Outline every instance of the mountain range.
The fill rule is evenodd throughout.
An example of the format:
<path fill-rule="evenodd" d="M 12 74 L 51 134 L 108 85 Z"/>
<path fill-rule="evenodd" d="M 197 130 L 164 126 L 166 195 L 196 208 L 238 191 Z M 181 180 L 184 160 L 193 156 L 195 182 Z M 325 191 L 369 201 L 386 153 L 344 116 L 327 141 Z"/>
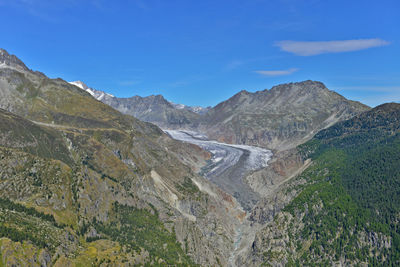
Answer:
<path fill-rule="evenodd" d="M 400 264 L 400 232 L 399 228 L 400 200 L 400 104 L 390 103 L 373 108 L 347 99 L 325 87 L 321 82 L 311 81 L 284 84 L 253 93 L 242 91 L 214 107 L 207 108 L 191 107 L 172 103 L 160 96 L 121 98 L 91 88 L 80 82 L 67 82 L 61 79 L 51 79 L 41 72 L 31 70 L 19 59 L 0 48 L 0 266 L 231 266 L 376 265 L 395 266 Z M 242 199 L 251 199 L 244 207 Z M 181 136 L 184 142 L 171 138 Z M 248 170 L 249 161 L 254 168 Z"/>
<path fill-rule="evenodd" d="M 126 114 L 134 116 L 141 120 L 153 123 L 162 128 L 169 129 L 183 129 L 201 132 L 214 139 L 225 143 L 255 145 L 271 149 L 284 150 L 295 147 L 309 139 L 320 130 L 330 126 L 339 121 L 348 119 L 360 113 L 369 109 L 369 107 L 358 102 L 348 100 L 335 92 L 328 89 L 323 83 L 308 80 L 303 82 L 284 84 L 266 90 L 253 93 L 242 91 L 213 107 L 201 109 L 182 105 L 173 104 L 160 95 L 144 97 L 135 96 L 130 98 L 118 98 L 107 93 L 89 88 L 82 82 L 70 82 L 91 93 L 97 99 Z"/>
<path fill-rule="evenodd" d="M 81 81 L 69 82 L 86 91 L 99 101 L 111 106 L 122 113 L 136 117 L 141 120 L 153 123 L 164 128 L 182 128 L 195 122 L 199 116 L 207 112 L 209 108 L 195 107 L 188 106 L 181 104 L 176 104 L 168 101 L 161 95 L 153 95 L 145 97 L 135 96 L 128 98 L 119 98 L 107 93 L 89 87 Z"/>

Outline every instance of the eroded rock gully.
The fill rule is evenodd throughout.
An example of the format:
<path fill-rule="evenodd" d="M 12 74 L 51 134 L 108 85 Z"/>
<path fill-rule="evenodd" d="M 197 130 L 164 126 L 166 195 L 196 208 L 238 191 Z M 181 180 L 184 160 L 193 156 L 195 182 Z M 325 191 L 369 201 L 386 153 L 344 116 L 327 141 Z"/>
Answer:
<path fill-rule="evenodd" d="M 228 144 L 210 140 L 205 136 L 195 132 L 176 130 L 164 130 L 174 139 L 197 145 L 213 155 L 205 167 L 203 167 L 200 173 L 211 182 L 219 187 L 221 193 L 226 191 L 225 200 L 232 197 L 240 203 L 239 209 L 243 209 L 243 216 L 231 217 L 225 226 L 233 231 L 231 249 L 226 264 L 230 266 L 238 266 L 244 264 L 251 264 L 250 260 L 246 258 L 255 240 L 257 233 L 296 195 L 286 195 L 281 192 L 286 182 L 295 176 L 308 166 L 308 162 L 303 162 L 295 149 L 278 152 L 274 155 L 271 150 L 250 146 Z"/>

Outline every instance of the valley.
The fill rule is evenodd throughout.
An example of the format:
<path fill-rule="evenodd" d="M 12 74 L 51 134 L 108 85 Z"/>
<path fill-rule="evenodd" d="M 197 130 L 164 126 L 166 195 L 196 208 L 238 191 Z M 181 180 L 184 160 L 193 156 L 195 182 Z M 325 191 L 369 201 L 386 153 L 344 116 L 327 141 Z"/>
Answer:
<path fill-rule="evenodd" d="M 234 196 L 241 204 L 245 211 L 249 211 L 256 203 L 261 197 L 251 189 L 247 184 L 244 179 L 250 172 L 255 171 L 268 166 L 268 162 L 273 156 L 271 151 L 266 149 L 252 146 L 228 144 L 210 140 L 205 136 L 196 132 L 181 130 L 163 130 L 173 138 L 177 140 L 197 145 L 212 154 L 212 156 L 207 165 L 202 168 L 201 174 L 209 180 L 217 185 L 226 192 Z"/>
<path fill-rule="evenodd" d="M 0 266 L 191 266 L 229 266 L 374 265 L 395 265 L 400 263 L 399 191 L 400 135 L 400 104 L 385 104 L 372 109 L 360 103 L 345 98 L 315 80 L 284 84 L 253 93 L 242 91 L 213 107 L 203 109 L 169 102 L 162 96 L 120 98 L 91 88 L 80 82 L 69 83 L 61 79 L 52 79 L 39 72 L 29 70 L 22 61 L 0 48 L 0 225 Z"/>

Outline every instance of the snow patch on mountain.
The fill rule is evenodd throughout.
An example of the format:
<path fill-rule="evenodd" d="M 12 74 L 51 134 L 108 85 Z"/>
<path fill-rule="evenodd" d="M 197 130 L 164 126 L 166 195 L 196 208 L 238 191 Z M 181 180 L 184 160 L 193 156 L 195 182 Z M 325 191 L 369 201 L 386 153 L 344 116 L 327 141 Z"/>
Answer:
<path fill-rule="evenodd" d="M 83 90 L 87 92 L 95 98 L 100 101 L 107 103 L 107 98 L 115 98 L 115 96 L 108 93 L 91 88 L 87 86 L 84 82 L 80 81 L 73 81 L 68 83 L 74 85 Z M 210 108 L 211 107 L 206 107 L 206 108 L 199 106 L 189 106 L 182 104 L 178 104 L 171 102 L 168 101 L 173 107 L 174 108 L 178 110 L 186 110 L 191 111 L 198 114 L 203 114 L 207 112 Z M 155 98 L 160 98 L 165 99 L 160 95 L 158 96 L 154 96 L 144 97 L 136 96 L 133 98 L 141 98 L 145 99 L 150 97 Z M 150 113 L 152 111 L 151 109 L 146 113 Z"/>
<path fill-rule="evenodd" d="M 172 102 L 168 102 L 176 109 L 181 110 L 187 110 L 191 111 L 195 113 L 202 114 L 206 113 L 210 108 L 211 107 L 206 107 L 206 108 L 199 106 L 189 106 L 182 104 L 177 104 Z"/>
<path fill-rule="evenodd" d="M 81 81 L 74 81 L 72 82 L 68 82 L 73 85 L 74 85 L 87 92 L 95 98 L 100 101 L 104 99 L 106 97 L 116 97 L 111 94 L 106 93 L 102 91 L 96 90 L 87 86 L 86 84 Z"/>

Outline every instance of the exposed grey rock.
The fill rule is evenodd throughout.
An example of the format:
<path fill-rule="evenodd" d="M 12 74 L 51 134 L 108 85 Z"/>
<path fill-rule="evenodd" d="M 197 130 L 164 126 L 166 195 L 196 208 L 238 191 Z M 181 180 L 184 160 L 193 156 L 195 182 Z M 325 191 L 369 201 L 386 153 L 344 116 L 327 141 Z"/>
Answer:
<path fill-rule="evenodd" d="M 7 51 L 1 48 L 0 49 L 0 68 L 3 67 L 7 66 L 8 67 L 21 69 L 27 71 L 29 70 L 23 62 L 14 55 L 10 55 Z"/>
<path fill-rule="evenodd" d="M 370 108 L 358 102 L 350 101 L 333 91 L 328 90 L 323 83 L 314 81 L 305 81 L 294 83 L 282 84 L 263 91 L 252 93 L 245 91 L 241 91 L 229 99 L 217 105 L 205 114 L 197 128 L 202 132 L 206 133 L 210 138 L 229 143 L 244 144 L 260 146 L 278 150 L 284 150 L 295 147 L 308 140 L 321 129 L 328 127 L 339 121 L 346 120 Z"/>

